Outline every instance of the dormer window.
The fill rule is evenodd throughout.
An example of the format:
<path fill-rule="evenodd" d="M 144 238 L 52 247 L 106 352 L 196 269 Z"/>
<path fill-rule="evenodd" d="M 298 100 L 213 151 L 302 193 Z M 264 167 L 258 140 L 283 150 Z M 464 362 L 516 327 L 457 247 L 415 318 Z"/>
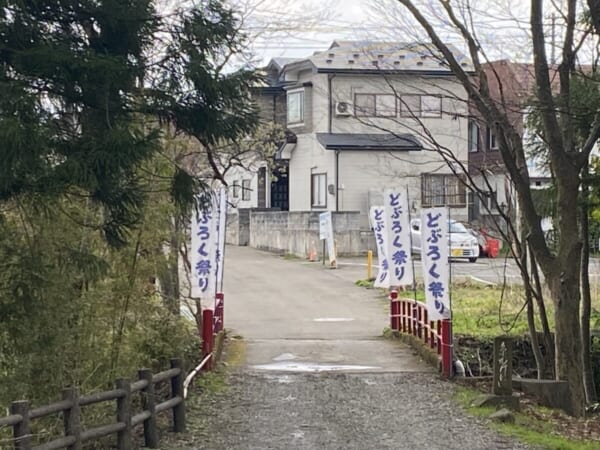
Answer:
<path fill-rule="evenodd" d="M 287 94 L 287 121 L 288 125 L 299 125 L 303 124 L 304 120 L 304 89 L 299 90 L 289 91 Z"/>
<path fill-rule="evenodd" d="M 487 149 L 493 151 L 498 150 L 498 144 L 496 135 L 493 129 L 489 127 L 487 129 Z"/>
<path fill-rule="evenodd" d="M 468 146 L 469 152 L 474 153 L 479 151 L 479 126 L 475 121 L 471 120 L 468 126 Z"/>

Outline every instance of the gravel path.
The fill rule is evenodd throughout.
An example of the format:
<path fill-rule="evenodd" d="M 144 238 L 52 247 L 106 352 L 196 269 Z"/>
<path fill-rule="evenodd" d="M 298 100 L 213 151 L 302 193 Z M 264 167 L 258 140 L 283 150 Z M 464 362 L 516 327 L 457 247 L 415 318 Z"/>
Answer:
<path fill-rule="evenodd" d="M 194 391 L 187 402 L 189 434 L 171 437 L 163 445 L 164 450 L 193 449 L 220 450 L 367 450 L 374 449 L 473 450 L 522 449 L 526 448 L 491 431 L 476 419 L 467 416 L 449 399 L 453 384 L 443 381 L 404 344 L 381 338 L 381 331 L 389 321 L 389 306 L 379 298 L 376 291 L 356 287 L 353 283 L 358 274 L 347 267 L 333 270 L 298 260 L 289 261 L 248 248 L 227 247 L 225 324 L 233 333 L 242 335 L 245 340 L 230 344 L 230 355 L 238 354 L 237 363 L 232 363 L 226 389 L 216 394 L 199 395 Z M 310 372 L 322 368 L 337 369 L 329 372 Z M 245 349 L 237 352 L 232 349 L 235 344 Z"/>
<path fill-rule="evenodd" d="M 383 449 L 474 450 L 524 449 L 528 448 L 496 433 L 484 426 L 478 419 L 465 415 L 448 398 L 452 385 L 430 374 L 402 373 L 369 374 L 325 373 L 315 374 L 242 372 L 231 374 L 228 382 L 229 386 L 225 391 L 193 403 L 188 412 L 192 434 L 186 443 L 169 443 L 165 449 L 250 450 L 300 449 L 353 450 Z"/>

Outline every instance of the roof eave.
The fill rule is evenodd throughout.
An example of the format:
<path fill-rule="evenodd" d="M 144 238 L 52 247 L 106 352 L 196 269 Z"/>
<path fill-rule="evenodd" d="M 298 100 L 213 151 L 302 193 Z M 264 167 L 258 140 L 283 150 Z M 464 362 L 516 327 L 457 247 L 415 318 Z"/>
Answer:
<path fill-rule="evenodd" d="M 373 151 L 422 151 L 422 146 L 418 145 L 406 146 L 391 145 L 387 146 L 369 146 L 351 145 L 329 144 L 321 145 L 327 150 L 356 150 L 360 151 L 364 150 Z"/>
<path fill-rule="evenodd" d="M 380 74 L 415 75 L 438 76 L 447 77 L 455 75 L 451 70 L 422 70 L 378 69 L 339 69 L 317 68 L 317 73 L 326 74 L 366 74 L 373 75 Z M 469 75 L 474 75 L 475 71 L 464 71 Z"/>

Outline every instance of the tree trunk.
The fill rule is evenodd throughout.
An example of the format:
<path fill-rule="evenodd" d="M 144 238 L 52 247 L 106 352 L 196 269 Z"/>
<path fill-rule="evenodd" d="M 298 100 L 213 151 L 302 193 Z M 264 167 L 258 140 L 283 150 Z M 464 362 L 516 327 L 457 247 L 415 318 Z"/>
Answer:
<path fill-rule="evenodd" d="M 543 379 L 546 365 L 544 357 L 542 354 L 539 343 L 538 335 L 535 324 L 535 313 L 531 286 L 527 285 L 525 288 L 527 315 L 527 319 L 531 342 L 532 349 L 536 363 L 537 373 L 537 379 Z M 523 246 L 523 256 L 521 258 L 522 263 L 526 264 L 527 254 L 526 246 Z"/>
<path fill-rule="evenodd" d="M 583 170 L 582 179 L 582 183 L 581 226 L 582 251 L 581 258 L 581 290 L 582 300 L 581 323 L 582 348 L 584 385 L 587 404 L 597 402 L 597 394 L 595 386 L 592 366 L 591 361 L 591 345 L 590 328 L 591 306 L 591 298 L 589 276 L 589 202 L 589 185 L 588 181 L 589 173 L 589 165 L 586 163 Z"/>
<path fill-rule="evenodd" d="M 160 282 L 161 289 L 165 304 L 171 313 L 175 315 L 180 315 L 180 291 L 179 268 L 179 248 L 180 242 L 179 238 L 180 226 L 177 218 L 172 218 L 172 227 L 168 252 L 165 255 L 165 259 L 159 270 L 158 275 Z M 161 247 L 157 252 L 164 253 L 164 251 Z"/>
<path fill-rule="evenodd" d="M 551 332 L 544 300 L 544 293 L 541 286 L 540 277 L 536 260 L 532 250 L 530 247 L 531 265 L 531 270 L 534 282 L 536 295 L 535 297 L 538 308 L 538 313 L 541 323 L 544 340 L 545 356 L 545 360 L 544 379 L 553 379 L 555 376 L 555 363 L 554 340 Z"/>
<path fill-rule="evenodd" d="M 531 281 L 528 271 L 528 256 L 529 250 L 526 239 L 527 235 L 527 226 L 521 218 L 519 242 L 518 243 L 520 265 L 525 288 L 526 306 L 527 320 L 533 353 L 536 364 L 537 372 L 537 378 L 542 379 L 544 375 L 546 363 L 541 351 L 537 332 L 535 324 L 535 314 Z"/>
<path fill-rule="evenodd" d="M 580 319 L 580 288 L 581 242 L 579 238 L 578 213 L 569 213 L 579 200 L 579 174 L 574 166 L 563 160 L 553 160 L 553 167 L 557 188 L 558 216 L 558 235 L 559 242 L 557 254 L 544 270 L 555 309 L 555 340 L 556 374 L 557 379 L 568 381 L 571 395 L 570 414 L 579 417 L 585 414 L 585 395 L 583 381 L 583 366 Z"/>
<path fill-rule="evenodd" d="M 579 322 L 579 282 L 573 278 L 579 276 L 579 271 L 572 268 L 567 268 L 562 265 L 564 269 L 561 274 L 557 274 L 549 283 L 551 294 L 555 307 L 555 331 L 556 379 L 568 381 L 571 397 L 569 414 L 579 417 L 583 416 L 585 408 L 585 399 L 582 372 L 583 368 L 581 338 Z M 574 267 L 578 269 L 578 264 Z"/>

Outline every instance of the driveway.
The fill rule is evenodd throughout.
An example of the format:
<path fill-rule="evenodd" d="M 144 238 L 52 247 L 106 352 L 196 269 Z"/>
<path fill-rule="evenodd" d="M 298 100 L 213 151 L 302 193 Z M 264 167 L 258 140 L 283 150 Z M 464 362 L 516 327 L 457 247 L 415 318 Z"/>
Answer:
<path fill-rule="evenodd" d="M 230 450 L 299 449 L 338 449 L 351 450 L 423 448 L 453 450 L 475 449 L 480 450 L 527 448 L 486 428 L 479 419 L 467 416 L 449 399 L 454 388 L 413 355 L 412 350 L 397 342 L 383 339 L 380 334 L 388 322 L 387 306 L 374 291 L 355 287 L 353 269 L 330 270 L 316 263 L 285 259 L 248 248 L 227 247 L 225 274 L 225 325 L 231 332 L 242 336 L 247 346 L 246 359 L 239 367 L 230 369 L 227 389 L 211 397 L 192 402 L 188 413 L 194 438 L 181 447 L 173 445 L 168 448 Z"/>
<path fill-rule="evenodd" d="M 519 270 L 512 258 L 500 257 L 496 258 L 479 258 L 474 264 L 462 259 L 453 259 L 451 262 L 452 278 L 455 280 L 471 280 L 477 282 L 499 284 L 522 284 L 522 282 Z M 340 267 L 349 276 L 356 276 L 355 280 L 366 278 L 366 257 L 355 257 L 353 258 L 340 258 L 339 262 Z M 593 257 L 590 261 L 590 281 L 596 287 L 600 282 L 600 259 Z M 420 260 L 416 259 L 415 264 L 417 278 L 420 278 Z M 377 272 L 377 262 L 375 256 L 374 261 L 374 276 Z"/>

